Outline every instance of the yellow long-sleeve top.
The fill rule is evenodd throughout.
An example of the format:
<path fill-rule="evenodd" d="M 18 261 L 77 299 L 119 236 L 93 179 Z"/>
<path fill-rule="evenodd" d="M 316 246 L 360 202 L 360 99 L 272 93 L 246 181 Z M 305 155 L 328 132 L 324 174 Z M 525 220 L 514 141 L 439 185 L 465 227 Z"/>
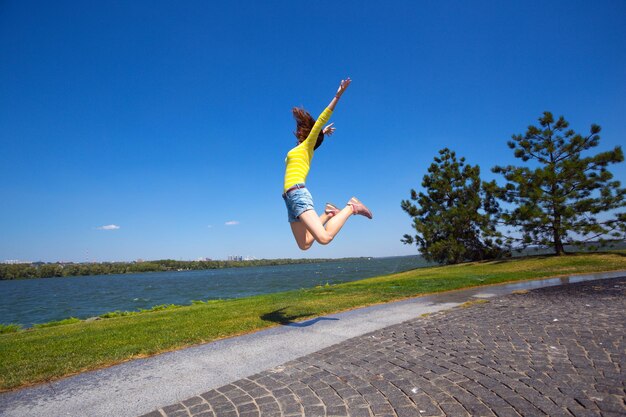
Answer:
<path fill-rule="evenodd" d="M 286 168 L 284 182 L 284 192 L 295 184 L 304 183 L 309 172 L 311 161 L 313 157 L 315 145 L 322 126 L 328 122 L 332 114 L 332 110 L 326 108 L 321 114 L 316 121 L 307 138 L 297 146 L 289 151 L 285 160 L 286 164 Z"/>

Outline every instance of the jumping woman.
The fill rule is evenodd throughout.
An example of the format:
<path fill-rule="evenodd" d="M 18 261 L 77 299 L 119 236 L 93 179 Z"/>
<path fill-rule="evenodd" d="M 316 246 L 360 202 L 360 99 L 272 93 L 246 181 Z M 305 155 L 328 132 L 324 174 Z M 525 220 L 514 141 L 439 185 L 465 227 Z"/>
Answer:
<path fill-rule="evenodd" d="M 324 212 L 318 216 L 315 211 L 311 194 L 305 186 L 305 181 L 309 171 L 314 152 L 322 143 L 325 135 L 329 136 L 333 134 L 336 129 L 331 124 L 321 129 L 328 122 L 337 103 L 351 82 L 350 78 L 342 80 L 335 96 L 316 122 L 306 110 L 294 107 L 292 110 L 297 126 L 294 133 L 298 140 L 297 146 L 290 150 L 287 155 L 283 194 L 288 213 L 288 217 L 294 237 L 300 249 L 305 250 L 309 249 L 315 241 L 325 245 L 331 242 L 351 215 L 363 215 L 371 220 L 372 214 L 369 209 L 353 196 L 342 210 L 327 202 Z"/>

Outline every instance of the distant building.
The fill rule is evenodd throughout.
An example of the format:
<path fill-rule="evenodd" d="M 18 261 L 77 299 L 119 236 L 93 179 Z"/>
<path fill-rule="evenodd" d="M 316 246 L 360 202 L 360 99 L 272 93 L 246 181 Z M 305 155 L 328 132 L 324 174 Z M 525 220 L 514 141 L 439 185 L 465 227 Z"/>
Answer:
<path fill-rule="evenodd" d="M 228 256 L 228 261 L 243 261 L 243 256 L 239 255 L 231 255 L 233 256 Z"/>
<path fill-rule="evenodd" d="M 30 261 L 12 260 L 5 260 L 1 263 L 6 264 L 13 264 L 11 265 L 18 264 L 28 264 L 32 263 Z"/>

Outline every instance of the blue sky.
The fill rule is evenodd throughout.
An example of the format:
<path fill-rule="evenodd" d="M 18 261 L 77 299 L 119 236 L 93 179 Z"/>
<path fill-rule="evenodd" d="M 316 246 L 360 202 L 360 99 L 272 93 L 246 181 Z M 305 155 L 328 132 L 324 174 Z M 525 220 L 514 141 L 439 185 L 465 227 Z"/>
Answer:
<path fill-rule="evenodd" d="M 100 2 L 32 2 L 2 1 L 0 11 L 0 260 L 103 260 L 224 258 L 234 254 L 260 258 L 303 257 L 384 256 L 415 254 L 416 248 L 399 243 L 403 234 L 411 231 L 409 218 L 399 205 L 417 187 L 439 148 L 450 147 L 471 164 L 480 164 L 484 179 L 492 179 L 491 166 L 516 162 L 506 144 L 512 133 L 522 133 L 546 110 L 566 117 L 576 131 L 587 132 L 592 122 L 603 127 L 599 151 L 623 144 L 626 130 L 626 8 L 624 1 L 414 2 L 297 2 L 291 1 L 247 2 L 166 1 Z M 307 183 L 320 209 L 326 200 L 342 205 L 354 194 L 371 207 L 375 220 L 352 217 L 333 244 L 299 252 L 292 237 L 281 195 L 285 153 L 294 145 L 291 106 L 302 105 L 316 115 L 328 104 L 341 78 L 348 76 L 354 81 L 332 116 L 338 131 L 316 153 Z M 623 182 L 626 170 L 623 163 L 611 170 Z M 98 229 L 107 225 L 120 226 L 114 230 Z"/>

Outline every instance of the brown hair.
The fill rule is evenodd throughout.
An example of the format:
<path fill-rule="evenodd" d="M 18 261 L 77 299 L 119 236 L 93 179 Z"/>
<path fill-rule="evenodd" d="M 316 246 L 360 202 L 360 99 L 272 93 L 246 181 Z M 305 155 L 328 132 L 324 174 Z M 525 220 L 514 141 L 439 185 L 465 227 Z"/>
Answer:
<path fill-rule="evenodd" d="M 292 133 L 298 138 L 298 143 L 302 143 L 308 136 L 315 123 L 315 119 L 313 119 L 309 112 L 308 112 L 303 108 L 293 107 L 292 112 L 293 116 L 296 121 L 296 130 Z M 314 149 L 316 149 L 323 143 L 324 137 L 323 129 L 321 129 L 316 142 Z"/>

